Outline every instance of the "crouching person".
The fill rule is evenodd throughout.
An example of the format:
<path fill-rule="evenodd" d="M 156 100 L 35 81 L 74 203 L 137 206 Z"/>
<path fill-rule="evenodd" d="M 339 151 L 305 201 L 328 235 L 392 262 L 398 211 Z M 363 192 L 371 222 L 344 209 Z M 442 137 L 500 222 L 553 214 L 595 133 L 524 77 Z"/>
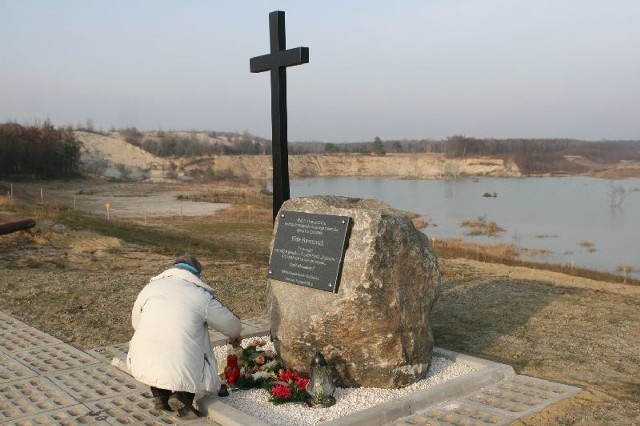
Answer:
<path fill-rule="evenodd" d="M 212 288 L 199 279 L 202 268 L 200 263 L 194 256 L 182 255 L 174 261 L 173 267 L 152 278 L 139 294 L 134 304 L 132 312 L 132 325 L 135 331 L 131 340 L 127 360 L 128 369 L 137 380 L 151 387 L 156 409 L 172 411 L 168 401 L 173 393 L 184 406 L 178 410 L 178 416 L 185 419 L 193 419 L 203 415 L 192 405 L 196 392 L 212 392 L 219 387 L 217 365 L 210 342 L 208 326 L 227 336 L 235 346 L 240 342 L 241 324 L 239 319 L 227 308 L 214 298 Z"/>

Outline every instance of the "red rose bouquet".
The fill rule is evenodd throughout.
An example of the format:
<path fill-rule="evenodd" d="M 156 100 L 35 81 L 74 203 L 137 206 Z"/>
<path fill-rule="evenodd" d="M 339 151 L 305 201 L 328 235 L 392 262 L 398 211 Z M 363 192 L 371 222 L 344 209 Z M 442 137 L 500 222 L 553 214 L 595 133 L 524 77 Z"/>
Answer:
<path fill-rule="evenodd" d="M 299 374 L 289 370 L 280 370 L 277 376 L 277 379 L 271 382 L 271 401 L 275 404 L 280 404 L 290 402 L 304 402 L 309 398 L 309 394 L 305 391 L 310 380 L 304 377 Z"/>

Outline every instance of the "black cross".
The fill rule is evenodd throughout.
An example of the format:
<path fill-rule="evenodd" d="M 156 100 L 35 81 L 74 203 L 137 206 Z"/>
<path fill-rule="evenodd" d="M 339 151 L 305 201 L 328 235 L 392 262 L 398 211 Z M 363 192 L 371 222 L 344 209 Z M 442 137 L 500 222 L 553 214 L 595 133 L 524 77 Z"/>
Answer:
<path fill-rule="evenodd" d="M 309 63 L 309 48 L 301 47 L 286 50 L 285 27 L 285 14 L 282 10 L 269 13 L 270 41 L 270 54 L 255 57 L 250 59 L 250 72 L 255 73 L 266 71 L 271 71 L 271 102 L 272 136 L 273 176 L 273 216 L 274 220 L 283 202 L 289 199 L 290 195 L 288 166 L 286 84 L 286 67 Z"/>

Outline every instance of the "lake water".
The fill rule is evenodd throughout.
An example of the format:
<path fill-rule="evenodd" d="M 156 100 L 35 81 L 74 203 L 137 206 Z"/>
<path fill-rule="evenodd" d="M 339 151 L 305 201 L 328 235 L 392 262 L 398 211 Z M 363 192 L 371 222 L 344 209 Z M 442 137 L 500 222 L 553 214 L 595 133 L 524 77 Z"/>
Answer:
<path fill-rule="evenodd" d="M 445 180 L 401 180 L 385 178 L 355 177 L 323 177 L 291 181 L 291 197 L 315 195 L 338 195 L 351 197 L 380 199 L 397 209 L 415 212 L 423 215 L 430 225 L 424 231 L 429 237 L 444 238 L 455 238 L 482 243 L 504 242 L 522 248 L 550 250 L 547 255 L 527 258 L 536 261 L 565 264 L 613 273 L 621 263 L 640 269 L 640 192 L 628 192 L 620 208 L 611 207 L 610 194 L 612 187 L 621 187 L 629 191 L 640 186 L 640 179 L 610 180 L 580 177 L 508 178 L 490 178 Z M 461 221 L 482 218 L 489 222 L 493 221 L 506 230 L 498 237 L 476 237 L 465 235 L 466 230 L 460 226 Z M 497 197 L 482 197 L 486 193 L 495 193 Z M 640 273 L 629 274 L 635 278 L 640 278 Z"/>

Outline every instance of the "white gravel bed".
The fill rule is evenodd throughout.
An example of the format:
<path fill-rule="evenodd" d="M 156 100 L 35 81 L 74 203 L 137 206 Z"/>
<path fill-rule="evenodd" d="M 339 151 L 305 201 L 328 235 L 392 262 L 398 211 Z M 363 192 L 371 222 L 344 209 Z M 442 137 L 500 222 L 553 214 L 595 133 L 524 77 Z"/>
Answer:
<path fill-rule="evenodd" d="M 475 371 L 475 369 L 467 365 L 454 362 L 446 358 L 434 355 L 426 378 L 402 389 L 356 388 L 337 388 L 335 394 L 336 404 L 327 408 L 310 408 L 306 404 L 290 403 L 275 405 L 269 401 L 270 396 L 267 391 L 260 389 L 243 390 L 231 392 L 229 396 L 219 399 L 224 403 L 274 426 L 307 426 L 333 420 L 407 395 L 419 390 L 423 390 Z M 228 346 L 220 346 L 213 348 L 220 365 L 225 363 Z M 269 342 L 263 349 L 270 350 L 275 350 Z M 268 341 L 269 336 L 262 337 Z"/>

